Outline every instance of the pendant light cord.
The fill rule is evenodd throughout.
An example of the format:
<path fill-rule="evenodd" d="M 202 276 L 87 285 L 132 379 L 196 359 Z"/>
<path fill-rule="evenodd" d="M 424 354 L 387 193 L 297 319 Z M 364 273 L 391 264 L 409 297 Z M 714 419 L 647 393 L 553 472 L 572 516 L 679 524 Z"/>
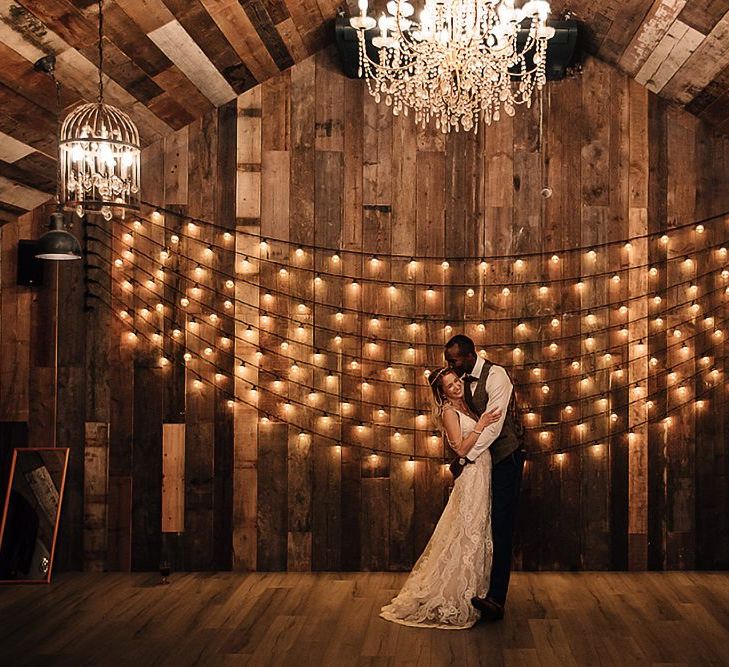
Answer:
<path fill-rule="evenodd" d="M 56 99 L 56 164 L 56 190 L 55 199 L 57 208 L 60 210 L 61 204 L 61 85 L 55 75 L 55 68 L 51 70 L 51 76 L 55 85 Z"/>
<path fill-rule="evenodd" d="M 99 0 L 98 5 L 98 11 L 99 15 L 98 19 L 99 35 L 98 45 L 99 57 L 99 87 L 98 102 L 103 103 L 103 0 Z"/>

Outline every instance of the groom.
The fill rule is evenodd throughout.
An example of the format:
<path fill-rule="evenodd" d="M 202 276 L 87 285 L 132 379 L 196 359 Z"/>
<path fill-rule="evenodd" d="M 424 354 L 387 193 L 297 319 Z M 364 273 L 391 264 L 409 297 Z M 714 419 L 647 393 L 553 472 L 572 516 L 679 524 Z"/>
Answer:
<path fill-rule="evenodd" d="M 456 477 L 461 472 L 463 465 L 474 462 L 477 457 L 490 448 L 492 459 L 492 523 L 493 557 L 489 590 L 485 598 L 472 597 L 472 605 L 482 613 L 482 619 L 493 621 L 503 619 L 511 568 L 512 544 L 517 505 L 525 456 L 523 430 L 518 414 L 512 383 L 505 369 L 482 358 L 476 354 L 474 342 L 466 335 L 455 335 L 446 344 L 444 354 L 447 363 L 463 380 L 465 402 L 476 416 L 497 409 L 501 411 L 501 419 L 485 428 L 465 459 L 456 460 L 451 469 Z"/>

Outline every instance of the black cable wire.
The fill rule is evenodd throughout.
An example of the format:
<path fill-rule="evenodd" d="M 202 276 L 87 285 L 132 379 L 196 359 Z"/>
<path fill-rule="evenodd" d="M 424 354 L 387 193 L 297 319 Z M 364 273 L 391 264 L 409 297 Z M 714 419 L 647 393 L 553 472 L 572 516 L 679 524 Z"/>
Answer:
<path fill-rule="evenodd" d="M 269 395 L 274 396 L 276 400 L 287 399 L 287 402 L 292 403 L 306 409 L 318 411 L 323 415 L 332 416 L 331 411 L 313 407 L 301 401 L 293 400 L 289 397 L 282 396 L 282 395 L 271 391 L 259 384 L 255 384 L 249 380 L 243 380 L 257 389 L 261 389 Z M 586 397 L 583 396 L 577 397 L 576 401 L 581 405 L 586 400 L 597 397 L 604 398 L 606 394 L 613 390 L 609 389 L 603 392 Z M 421 429 L 413 428 L 404 426 L 400 427 L 396 427 L 381 425 L 383 428 L 387 428 L 416 433 L 421 432 L 428 432 Z M 695 381 L 700 376 L 701 371 L 688 378 L 685 378 L 679 387 L 688 381 Z M 541 405 L 539 408 L 543 410 L 548 407 L 565 407 L 565 402 L 560 402 L 552 405 Z M 214 362 L 203 357 L 199 357 L 199 359 L 211 365 L 216 371 L 220 370 Z M 610 415 L 617 409 L 630 407 L 632 401 L 625 405 L 611 406 Z M 302 385 L 311 392 L 322 393 L 327 394 L 324 391 L 307 385 Z M 683 361 L 673 366 L 673 368 L 680 367 L 688 363 L 696 361 L 692 358 Z M 593 419 L 604 414 L 608 414 L 607 410 L 600 413 L 595 413 L 587 417 Z M 637 384 L 640 382 L 648 382 L 651 376 L 647 376 L 634 383 Z M 197 375 L 202 380 L 202 376 L 194 370 L 188 368 L 189 371 Z M 395 408 L 404 411 L 415 411 L 414 409 L 404 408 Z M 241 400 L 233 392 L 232 397 L 235 400 Z M 627 383 L 620 389 L 625 390 L 629 389 Z M 578 419 L 573 420 L 566 420 L 566 424 L 572 421 L 578 421 Z M 539 427 L 535 426 L 533 427 L 527 427 L 527 429 L 532 428 L 536 430 Z M 361 405 L 366 403 L 361 400 L 357 402 Z M 338 402 L 342 402 L 341 397 L 337 396 Z M 113 307 L 105 302 L 105 304 L 113 310 Z M 233 380 L 232 377 L 226 376 L 226 379 Z M 348 419 L 342 415 L 339 414 L 340 418 Z M 543 430 L 543 425 L 539 425 L 540 430 Z M 193 333 L 194 337 L 200 338 L 200 337 Z M 221 388 L 217 385 L 212 385 L 219 389 Z M 231 357 L 235 360 L 235 354 Z M 662 374 L 668 374 L 668 371 Z M 335 417 L 338 414 L 334 412 Z"/>
<path fill-rule="evenodd" d="M 640 301 L 660 295 L 653 293 L 653 297 L 647 294 L 640 295 L 621 300 L 584 308 L 537 316 L 529 316 L 506 318 L 492 318 L 488 322 L 532 322 L 536 320 L 542 320 L 537 327 L 541 329 L 542 324 L 547 331 L 547 320 L 552 320 L 559 317 L 561 327 L 563 318 L 570 316 L 580 316 L 585 317 L 608 309 L 614 305 L 625 305 L 634 301 Z M 200 289 L 218 296 L 235 304 L 239 303 L 244 306 L 259 309 L 259 304 L 252 304 L 238 298 L 234 295 L 225 295 L 213 287 L 195 282 L 191 279 L 178 272 L 173 272 L 184 281 L 188 281 Z M 388 320 L 397 319 L 406 319 L 414 321 L 418 318 L 395 316 L 383 313 L 369 313 L 351 308 L 347 308 L 318 302 L 314 304 L 342 312 L 346 310 L 359 316 Z M 616 324 L 591 332 L 586 332 L 551 338 L 546 341 L 518 341 L 515 345 L 539 342 L 547 344 L 578 339 L 590 333 L 608 332 L 624 327 L 620 324 Z M 690 286 L 705 278 L 709 277 L 719 269 L 713 269 L 681 282 L 672 284 L 665 292 L 685 286 Z M 276 320 L 281 320 L 288 324 L 300 325 L 307 315 L 298 319 L 263 309 L 263 313 Z M 484 320 L 462 320 L 433 318 L 428 315 L 423 315 L 421 319 L 433 321 L 461 322 L 465 325 L 477 323 L 481 324 Z M 185 290 L 172 287 L 169 283 L 164 283 L 177 294 L 207 308 L 211 306 L 203 303 L 200 299 L 190 298 Z M 375 335 L 364 335 L 353 332 L 346 332 L 348 336 L 361 340 L 364 344 L 379 340 Z M 320 325 L 309 324 L 310 327 L 335 335 L 344 333 L 340 330 Z M 397 344 L 410 347 L 416 342 L 388 337 L 384 342 Z M 229 279 L 254 287 L 261 288 L 258 283 L 237 277 Z M 257 331 L 285 339 L 285 337 L 253 325 L 252 323 L 245 323 Z M 136 251 L 135 254 L 159 265 L 153 257 L 141 251 Z M 435 347 L 442 348 L 442 343 L 418 342 L 421 347 Z M 135 266 L 152 279 L 156 281 L 157 277 L 137 263 Z M 285 298 L 294 300 L 296 296 L 285 292 L 275 291 Z M 481 346 L 487 349 L 505 347 L 504 343 Z M 97 238 L 97 240 L 108 249 L 115 252 L 112 247 Z M 710 294 L 726 288 L 722 286 L 708 293 Z M 684 302 L 689 304 L 695 302 L 696 298 Z M 111 238 L 121 241 L 117 236 Z M 206 265 L 208 270 L 215 271 Z M 227 273 L 222 275 L 227 278 Z M 610 315 L 609 311 L 605 314 Z"/>
<path fill-rule="evenodd" d="M 375 285 L 384 287 L 395 286 L 403 289 L 419 286 L 439 287 L 443 289 L 494 288 L 514 287 L 515 279 L 504 282 L 475 282 L 463 283 L 424 281 L 415 282 L 390 279 L 385 280 L 356 275 L 329 272 L 306 266 L 292 266 L 288 262 L 259 257 L 252 259 L 264 265 L 271 265 L 277 272 L 284 268 L 288 271 L 310 274 L 315 278 L 324 276 L 331 279 Z M 684 261 L 687 255 L 661 258 L 643 264 L 591 273 L 583 273 L 555 279 L 544 278 L 537 280 L 518 280 L 518 285 L 540 287 L 547 283 L 551 285 L 565 284 L 623 274 L 642 269 L 664 266 L 668 267 L 670 263 Z M 233 248 L 217 245 L 201 239 L 176 232 L 177 237 L 182 236 L 187 242 L 196 244 L 205 249 L 242 256 L 251 262 L 251 255 L 239 252 Z M 238 276 L 223 272 L 178 251 L 177 254 L 193 263 L 211 270 L 218 270 L 225 278 L 234 278 Z M 138 230 L 129 230 L 132 236 L 136 234 L 168 251 L 171 247 L 147 236 L 140 234 Z M 692 251 L 701 254 L 722 247 L 729 239 Z M 156 223 L 148 221 L 152 226 Z M 454 258 L 450 261 L 460 261 Z M 107 230 L 99 226 L 103 231 Z"/>
<path fill-rule="evenodd" d="M 284 354 L 277 352 L 274 354 L 283 359 L 309 367 L 317 368 L 316 364 L 299 360 Z M 691 302 L 687 301 L 675 305 L 671 308 L 662 310 L 661 313 L 664 317 L 668 317 L 673 310 L 677 310 L 684 307 L 690 303 L 694 303 L 693 298 Z M 559 362 L 568 361 L 574 357 L 564 357 L 555 359 L 544 360 L 544 364 L 548 367 L 556 365 Z M 556 377 L 549 380 L 551 382 L 555 382 L 574 379 L 578 373 Z M 627 346 L 645 340 L 645 337 L 629 339 L 620 343 L 620 346 Z M 615 347 L 608 347 L 588 353 L 594 355 L 604 354 L 615 349 Z M 404 385 L 408 387 L 417 387 L 422 385 L 405 382 L 393 383 L 387 380 L 378 380 L 381 382 Z M 609 365 L 596 371 L 611 371 L 613 368 L 618 369 L 623 365 L 618 363 Z M 675 329 L 686 326 L 696 318 L 692 318 L 680 322 L 672 327 Z M 722 307 L 723 304 L 717 304 L 714 309 L 704 312 L 704 317 L 710 316 L 709 314 Z M 589 333 L 600 334 L 622 325 L 615 325 L 615 326 Z M 542 385 L 546 381 L 541 379 L 538 381 L 521 383 L 524 385 L 532 384 L 537 385 Z M 390 365 L 393 366 L 402 366 L 411 370 L 412 365 L 397 362 Z M 354 376 L 350 375 L 345 372 L 340 372 L 343 378 L 349 377 L 359 379 L 359 375 Z M 254 346 L 251 342 L 233 335 L 234 340 L 240 340 L 249 345 Z M 313 346 L 310 346 L 306 343 L 295 342 L 293 343 L 313 350 Z M 160 295 L 144 285 L 144 289 L 148 291 L 157 298 Z M 273 333 L 265 332 L 283 340 L 288 340 L 284 337 Z M 144 305 L 150 310 L 155 309 L 149 304 L 144 301 Z M 682 338 L 681 343 L 686 345 L 687 339 Z M 721 287 L 713 291 L 720 291 L 725 288 Z M 572 337 L 582 337 L 584 334 L 580 334 Z M 289 382 L 296 384 L 295 380 L 290 379 Z M 142 269 L 141 270 L 148 275 L 152 275 Z M 711 296 L 712 291 L 705 296 Z M 377 362 L 370 362 L 374 364 L 379 365 Z M 214 343 L 207 341 L 209 345 Z M 171 318 L 165 318 L 171 321 Z M 342 354 L 335 351 L 336 354 Z M 193 299 L 193 301 L 201 302 Z M 650 333 L 648 337 L 650 341 Z"/>
<path fill-rule="evenodd" d="M 637 427 L 658 423 L 692 402 L 699 400 L 709 392 L 715 389 L 716 385 L 707 385 L 703 391 L 696 394 L 689 400 L 674 406 L 663 413 L 660 419 L 653 419 L 649 418 L 633 424 L 627 429 L 616 431 L 611 431 L 603 437 L 569 446 L 551 450 L 541 450 L 529 453 L 527 457 L 531 459 L 546 455 L 562 454 L 599 444 L 604 444 L 617 437 L 628 435 Z M 340 446 L 346 446 L 368 451 L 376 455 L 383 455 L 399 457 L 406 457 L 410 460 L 430 460 L 440 462 L 444 461 L 444 457 L 434 457 L 380 449 L 371 446 L 344 442 L 341 438 L 337 438 L 317 432 L 309 427 L 298 425 L 289 421 L 281 422 L 298 429 L 306 435 L 322 438 L 335 443 Z M 208 380 L 195 370 L 186 367 L 186 371 L 192 374 L 195 378 L 227 396 L 236 403 L 241 403 L 260 412 L 260 408 L 256 405 L 243 400 L 212 382 Z M 387 428 L 402 431 L 411 430 L 405 427 L 393 427 L 374 423 L 375 427 Z M 642 397 L 640 401 L 649 401 L 664 391 L 662 388 L 659 392 Z M 631 401 L 622 408 L 628 409 L 638 401 Z M 310 410 L 322 412 L 319 408 L 305 407 Z M 113 307 L 102 300 L 102 303 L 113 311 Z M 143 334 L 143 339 L 151 340 Z M 695 375 L 691 379 L 695 380 L 699 375 Z M 543 424 L 539 430 L 545 430 Z M 591 420 L 596 415 L 590 415 Z M 726 361 L 726 356 L 721 358 Z M 323 412 L 323 416 L 329 413 Z M 421 430 L 420 433 L 428 433 Z M 443 440 L 441 436 L 441 445 Z"/>
<path fill-rule="evenodd" d="M 376 253 L 302 243 L 267 236 L 240 228 L 232 229 L 209 221 L 172 210 L 161 205 L 142 200 L 143 204 L 157 211 L 215 229 L 219 229 L 223 232 L 242 234 L 263 241 L 271 241 L 285 245 L 340 254 L 350 254 L 356 256 L 370 256 L 375 255 L 397 259 L 413 259 L 413 254 Z M 704 218 L 672 227 L 668 229 L 622 239 L 602 242 L 590 246 L 591 250 L 621 245 L 643 239 L 659 238 L 665 234 L 712 221 L 729 215 L 728 210 Z M 463 260 L 479 260 L 492 261 L 504 259 L 514 259 L 552 254 L 564 254 L 576 251 L 573 247 L 514 254 L 447 257 L 419 255 L 418 259 L 425 260 L 429 259 L 454 261 Z M 579 250 L 584 252 L 584 247 Z"/>

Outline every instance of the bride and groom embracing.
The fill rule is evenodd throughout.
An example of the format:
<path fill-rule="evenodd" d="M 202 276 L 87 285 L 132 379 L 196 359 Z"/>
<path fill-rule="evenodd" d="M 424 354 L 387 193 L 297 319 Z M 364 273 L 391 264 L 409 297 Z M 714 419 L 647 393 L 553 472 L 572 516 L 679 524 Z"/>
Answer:
<path fill-rule="evenodd" d="M 381 610 L 380 616 L 386 620 L 410 626 L 446 629 L 467 629 L 480 620 L 498 621 L 503 617 L 511 569 L 512 539 L 524 460 L 523 429 L 518 414 L 512 383 L 505 369 L 478 356 L 473 341 L 465 335 L 456 335 L 446 343 L 444 354 L 447 366 L 431 372 L 428 379 L 432 391 L 433 419 L 442 429 L 449 445 L 458 455 L 450 465 L 455 482 L 447 504 L 426 547 L 397 596 Z"/>

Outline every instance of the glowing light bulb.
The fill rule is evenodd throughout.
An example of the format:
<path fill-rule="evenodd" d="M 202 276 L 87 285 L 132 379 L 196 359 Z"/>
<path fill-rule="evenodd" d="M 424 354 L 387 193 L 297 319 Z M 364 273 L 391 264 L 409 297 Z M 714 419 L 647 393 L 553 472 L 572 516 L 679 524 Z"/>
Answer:
<path fill-rule="evenodd" d="M 227 279 L 225 283 L 225 287 L 228 289 L 232 289 L 235 285 L 234 281 L 230 279 Z"/>
<path fill-rule="evenodd" d="M 578 291 L 583 291 L 585 286 L 585 283 L 581 280 L 576 283 L 576 287 Z"/>
<path fill-rule="evenodd" d="M 233 308 L 233 303 L 229 300 L 225 300 L 223 304 L 225 309 L 227 309 L 228 310 Z"/>
<path fill-rule="evenodd" d="M 619 274 L 614 274 L 611 279 L 614 284 L 616 284 L 620 282 L 621 280 L 621 278 Z"/>
<path fill-rule="evenodd" d="M 193 387 L 197 390 L 201 390 L 203 386 L 202 380 L 196 379 L 193 382 Z"/>
<path fill-rule="evenodd" d="M 504 287 L 502 290 L 502 295 L 505 296 L 509 296 L 510 294 L 510 290 L 508 287 Z"/>
<path fill-rule="evenodd" d="M 560 326 L 560 320 L 556 317 L 551 320 L 551 326 L 554 328 L 556 328 Z"/>
<path fill-rule="evenodd" d="M 553 256 L 552 254 L 551 260 L 553 264 L 559 263 L 560 259 L 558 255 L 554 254 Z"/>
<path fill-rule="evenodd" d="M 669 240 L 669 239 L 668 235 L 665 235 L 665 234 L 661 236 L 660 239 L 661 244 L 666 245 L 668 244 Z"/>
<path fill-rule="evenodd" d="M 303 257 L 304 256 L 304 252 L 303 248 L 299 247 L 298 247 L 295 252 L 295 255 L 299 258 Z"/>
<path fill-rule="evenodd" d="M 179 236 L 175 234 L 172 234 L 170 238 L 170 242 L 174 244 L 178 244 L 179 242 Z"/>
<path fill-rule="evenodd" d="M 443 261 L 441 265 L 441 267 L 443 270 L 447 270 L 450 266 L 450 265 L 448 261 Z"/>
<path fill-rule="evenodd" d="M 549 289 L 547 286 L 543 285 L 539 287 L 539 292 L 541 295 L 545 295 L 548 293 Z"/>
<path fill-rule="evenodd" d="M 651 267 L 648 272 L 650 276 L 654 277 L 658 275 L 658 269 L 655 267 Z"/>
<path fill-rule="evenodd" d="M 522 259 L 519 259 L 515 260 L 514 265 L 516 270 L 521 270 L 525 267 L 525 263 Z"/>
<path fill-rule="evenodd" d="M 466 294 L 469 298 L 474 296 L 475 295 L 475 291 L 471 288 L 469 288 L 466 290 Z"/>
<path fill-rule="evenodd" d="M 189 352 L 185 352 L 183 355 L 183 359 L 187 362 L 191 361 L 192 359 L 192 354 Z"/>
<path fill-rule="evenodd" d="M 340 257 L 338 254 L 334 254 L 331 259 L 333 263 L 337 264 L 338 263 L 340 262 Z"/>
<path fill-rule="evenodd" d="M 705 228 L 703 224 L 698 224 L 697 226 L 696 224 L 695 230 L 697 234 L 702 234 L 705 232 Z"/>
<path fill-rule="evenodd" d="M 593 261 L 596 259 L 597 255 L 596 251 L 595 250 L 591 250 L 587 252 L 587 255 L 590 260 Z"/>
<path fill-rule="evenodd" d="M 283 278 L 287 277 L 288 275 L 288 271 L 285 267 L 281 267 L 279 270 L 279 275 Z"/>
<path fill-rule="evenodd" d="M 117 268 L 122 267 L 124 262 L 123 261 L 121 258 L 116 258 L 114 261 L 114 263 Z"/>
<path fill-rule="evenodd" d="M 233 237 L 231 233 L 226 231 L 226 232 L 223 233 L 223 238 L 226 242 L 230 241 Z"/>
<path fill-rule="evenodd" d="M 190 302 L 190 300 L 185 296 L 183 296 L 180 300 L 180 304 L 183 308 L 187 308 L 189 306 Z"/>

